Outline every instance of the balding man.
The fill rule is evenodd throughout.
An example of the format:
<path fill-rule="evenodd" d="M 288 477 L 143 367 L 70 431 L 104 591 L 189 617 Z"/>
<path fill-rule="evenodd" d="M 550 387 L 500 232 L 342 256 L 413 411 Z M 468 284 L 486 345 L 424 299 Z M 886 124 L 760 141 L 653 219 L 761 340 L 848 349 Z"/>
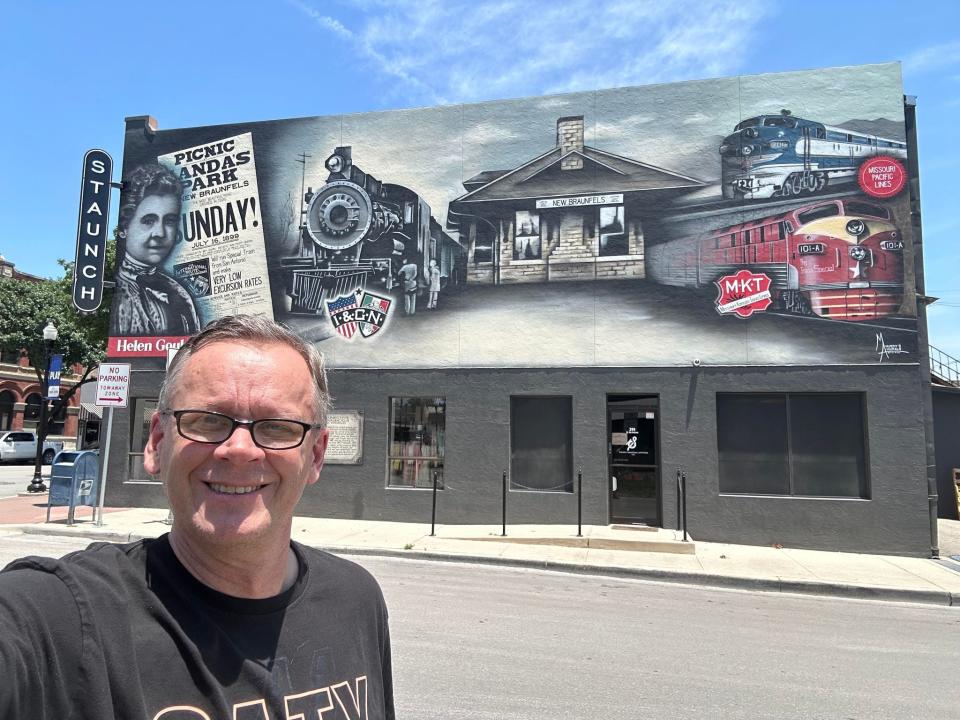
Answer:
<path fill-rule="evenodd" d="M 328 395 L 322 356 L 296 335 L 267 319 L 239 315 L 218 321 L 185 343 L 169 368 L 144 454 L 144 468 L 162 480 L 175 518 L 169 535 L 125 545 L 97 544 L 59 560 L 29 558 L 12 563 L 0 576 L 0 717 L 174 720 L 274 720 L 300 718 L 367 720 L 394 717 L 387 611 L 378 584 L 364 569 L 343 559 L 291 542 L 292 517 L 303 491 L 319 479 L 327 442 L 326 416 Z"/>

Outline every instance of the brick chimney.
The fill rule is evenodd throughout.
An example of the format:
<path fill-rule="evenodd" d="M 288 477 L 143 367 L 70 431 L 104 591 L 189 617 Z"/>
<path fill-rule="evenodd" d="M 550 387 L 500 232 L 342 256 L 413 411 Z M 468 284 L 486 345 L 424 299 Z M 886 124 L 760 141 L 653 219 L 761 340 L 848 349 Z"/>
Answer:
<path fill-rule="evenodd" d="M 573 151 L 582 152 L 584 147 L 584 121 L 583 116 L 571 116 L 558 119 L 557 124 L 557 145 L 561 151 L 561 156 Z M 580 154 L 564 158 L 561 163 L 561 170 L 578 170 L 583 168 L 583 160 Z"/>

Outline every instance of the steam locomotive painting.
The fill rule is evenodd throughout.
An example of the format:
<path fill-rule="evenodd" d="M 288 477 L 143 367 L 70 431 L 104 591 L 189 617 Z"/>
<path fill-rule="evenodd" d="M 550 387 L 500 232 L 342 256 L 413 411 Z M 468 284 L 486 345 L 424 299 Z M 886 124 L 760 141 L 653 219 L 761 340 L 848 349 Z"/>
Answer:
<path fill-rule="evenodd" d="M 722 276 L 746 269 L 769 276 L 774 309 L 794 313 L 848 321 L 872 320 L 896 314 L 901 303 L 903 291 L 903 240 L 887 208 L 873 203 L 850 199 L 814 202 L 787 212 L 723 228 L 697 238 L 683 238 L 647 247 L 647 268 L 650 279 L 667 285 L 693 287 L 709 286 Z"/>
<path fill-rule="evenodd" d="M 416 264 L 419 278 L 426 278 L 431 261 L 436 261 L 445 290 L 462 284 L 465 277 L 466 251 L 432 216 L 430 206 L 414 191 L 406 187 L 382 182 L 353 164 L 351 146 L 337 147 L 324 164 L 329 173 L 324 185 L 314 191 L 309 187 L 304 195 L 305 208 L 298 255 L 281 259 L 287 295 L 291 298 L 290 311 L 296 314 L 323 315 L 326 301 L 366 288 L 390 291 L 399 285 L 398 271 L 406 263 Z"/>
<path fill-rule="evenodd" d="M 826 125 L 794 116 L 786 109 L 775 115 L 762 115 L 744 120 L 735 126 L 733 133 L 725 138 L 719 148 L 722 167 L 722 194 L 725 199 L 755 199 L 792 196 L 824 190 L 831 183 L 852 181 L 864 159 L 878 155 L 905 158 L 907 150 L 905 142 Z"/>

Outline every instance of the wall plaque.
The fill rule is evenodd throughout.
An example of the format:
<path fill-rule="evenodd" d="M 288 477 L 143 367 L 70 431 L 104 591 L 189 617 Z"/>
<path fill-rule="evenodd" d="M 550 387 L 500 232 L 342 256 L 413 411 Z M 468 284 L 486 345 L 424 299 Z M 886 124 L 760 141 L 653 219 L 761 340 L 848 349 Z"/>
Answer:
<path fill-rule="evenodd" d="M 328 418 L 329 440 L 325 460 L 326 464 L 362 464 L 363 415 L 362 411 L 341 411 L 329 413 Z"/>

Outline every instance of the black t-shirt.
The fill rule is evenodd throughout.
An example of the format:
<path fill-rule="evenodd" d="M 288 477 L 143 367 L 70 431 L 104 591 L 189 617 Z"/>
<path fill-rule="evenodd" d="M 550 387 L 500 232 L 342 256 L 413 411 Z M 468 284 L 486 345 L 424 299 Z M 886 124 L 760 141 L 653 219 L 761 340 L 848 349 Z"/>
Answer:
<path fill-rule="evenodd" d="M 13 562 L 0 575 L 0 717 L 178 720 L 278 720 L 294 717 L 354 720 L 394 719 L 391 661 L 386 608 L 377 582 L 359 565 L 293 542 L 300 573 L 292 588 L 275 597 L 255 600 L 230 597 L 203 585 L 182 566 L 165 537 L 123 545 L 98 543 L 58 560 L 31 557 Z"/>

